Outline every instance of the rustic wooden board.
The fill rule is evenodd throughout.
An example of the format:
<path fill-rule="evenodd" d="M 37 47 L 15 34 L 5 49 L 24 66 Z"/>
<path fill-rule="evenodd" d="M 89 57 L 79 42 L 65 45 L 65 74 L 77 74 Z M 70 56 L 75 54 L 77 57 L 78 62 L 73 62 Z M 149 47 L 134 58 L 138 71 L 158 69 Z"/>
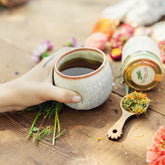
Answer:
<path fill-rule="evenodd" d="M 151 145 L 152 141 L 152 137 L 157 129 L 165 123 L 165 104 L 163 103 L 165 95 L 165 89 L 158 90 L 165 85 L 165 79 L 153 90 L 146 93 L 152 101 L 149 109 L 147 118 L 142 117 L 129 120 L 124 127 L 124 133 L 122 137 L 119 141 L 111 141 L 107 139 L 107 130 L 120 118 L 121 114 L 119 105 L 121 97 L 125 95 L 125 88 L 121 81 L 122 77 L 120 67 L 122 62 L 114 62 L 109 57 L 108 47 L 105 52 L 110 61 L 113 74 L 113 80 L 115 84 L 113 91 L 109 98 L 104 104 L 99 107 L 89 111 L 77 111 L 64 106 L 60 114 L 61 127 L 66 130 L 65 135 L 56 140 L 56 146 L 52 146 L 50 141 L 41 141 L 39 146 L 26 139 L 29 130 L 35 115 L 32 113 L 19 113 L 13 112 L 0 114 L 0 164 L 9 165 L 38 165 L 50 165 L 54 164 L 61 165 L 118 165 L 125 165 L 130 164 L 143 165 L 147 164 L 145 160 L 147 146 Z M 75 36 L 78 41 L 84 41 L 91 31 L 102 10 L 109 5 L 118 2 L 113 0 L 103 0 L 105 1 L 93 0 L 89 1 L 85 0 L 69 0 L 56 1 L 48 0 L 31 0 L 27 5 L 9 10 L 0 11 L 0 83 L 14 79 L 28 71 L 35 65 L 31 58 L 32 52 L 43 40 L 47 39 L 51 40 L 55 47 L 52 53 L 65 46 L 67 42 L 71 37 Z M 54 118 L 44 122 L 44 126 L 53 124 Z M 104 140 L 97 141 L 98 138 L 103 138 Z M 37 125 L 41 123 L 40 119 Z M 15 72 L 19 72 L 18 76 Z"/>
<path fill-rule="evenodd" d="M 29 70 L 35 65 L 36 65 L 34 61 L 32 59 L 30 55 L 25 52 L 22 51 L 6 43 L 5 41 L 1 40 L 0 41 L 0 76 L 0 83 L 4 83 L 4 82 L 12 80 L 16 78 L 17 78 L 22 75 Z"/>
<path fill-rule="evenodd" d="M 119 109 L 120 96 L 115 94 L 111 94 L 108 100 L 101 106 L 95 109 L 88 111 L 78 111 L 65 107 L 63 109 L 60 115 L 60 119 L 62 124 L 62 129 L 66 129 L 66 134 L 56 141 L 56 147 L 52 146 L 50 142 L 41 142 L 38 147 L 33 142 L 26 139 L 34 114 L 30 113 L 9 113 L 1 114 L 0 119 L 0 162 L 8 164 L 20 164 L 23 162 L 28 162 L 27 164 L 44 164 L 51 164 L 57 162 L 57 164 L 101 164 L 108 165 L 110 162 L 115 165 L 119 164 L 124 165 L 129 162 L 134 162 L 138 165 L 145 164 L 146 149 L 152 142 L 152 137 L 157 128 L 165 122 L 165 117 L 156 113 L 151 110 L 147 113 L 149 114 L 148 118 L 136 118 L 128 121 L 124 129 L 124 133 L 121 139 L 115 142 L 107 139 L 107 131 L 121 115 L 121 111 Z M 53 125 L 53 119 L 52 119 L 44 124 L 46 125 Z M 104 138 L 97 143 L 98 138 Z"/>

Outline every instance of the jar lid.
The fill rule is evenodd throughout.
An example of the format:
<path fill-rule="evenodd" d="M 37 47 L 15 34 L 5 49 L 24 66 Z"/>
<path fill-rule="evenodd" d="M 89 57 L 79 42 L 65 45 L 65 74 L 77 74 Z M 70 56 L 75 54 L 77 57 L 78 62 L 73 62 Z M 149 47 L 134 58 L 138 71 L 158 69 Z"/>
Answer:
<path fill-rule="evenodd" d="M 153 88 L 161 81 L 162 81 L 163 77 L 163 70 L 162 65 L 152 60 L 144 58 L 138 58 L 140 59 L 135 59 L 129 62 L 123 69 L 123 76 L 125 81 L 127 85 L 137 90 L 144 91 L 145 91 L 149 90 Z"/>

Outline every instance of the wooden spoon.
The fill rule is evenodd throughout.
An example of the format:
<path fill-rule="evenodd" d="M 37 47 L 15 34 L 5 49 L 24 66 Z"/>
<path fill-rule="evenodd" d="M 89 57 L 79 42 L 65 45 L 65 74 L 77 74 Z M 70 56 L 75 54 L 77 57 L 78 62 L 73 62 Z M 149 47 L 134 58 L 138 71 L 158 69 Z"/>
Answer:
<path fill-rule="evenodd" d="M 126 110 L 122 107 L 122 102 L 124 98 L 128 96 L 129 95 L 127 95 L 123 97 L 120 102 L 120 106 L 122 111 L 122 115 L 118 121 L 109 129 L 107 134 L 108 138 L 112 140 L 116 140 L 120 138 L 123 132 L 122 130 L 125 123 L 128 118 L 134 115 L 136 115 L 135 113 L 131 112 L 130 112 Z M 146 110 L 147 110 L 147 109 L 149 105 L 149 104 L 143 109 Z"/>

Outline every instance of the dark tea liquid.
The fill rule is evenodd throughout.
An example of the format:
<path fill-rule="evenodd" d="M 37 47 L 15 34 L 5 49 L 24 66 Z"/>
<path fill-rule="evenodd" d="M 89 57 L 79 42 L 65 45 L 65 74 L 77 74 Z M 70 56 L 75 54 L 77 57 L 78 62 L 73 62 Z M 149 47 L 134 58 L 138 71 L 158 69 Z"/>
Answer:
<path fill-rule="evenodd" d="M 68 61 L 63 63 L 60 67 L 59 70 L 62 74 L 70 76 L 78 76 L 87 74 L 91 72 L 92 72 L 100 67 L 102 63 L 98 61 L 89 59 L 77 58 L 76 59 L 72 59 Z"/>

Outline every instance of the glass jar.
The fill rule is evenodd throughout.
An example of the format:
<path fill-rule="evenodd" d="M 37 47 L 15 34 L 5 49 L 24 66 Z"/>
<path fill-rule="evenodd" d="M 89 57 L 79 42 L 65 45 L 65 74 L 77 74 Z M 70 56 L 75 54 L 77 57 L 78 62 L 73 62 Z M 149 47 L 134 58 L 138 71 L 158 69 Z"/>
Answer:
<path fill-rule="evenodd" d="M 136 36 L 131 38 L 130 38 L 124 46 L 122 54 L 122 71 L 124 80 L 127 85 L 136 90 L 142 91 L 146 91 L 151 89 L 155 87 L 163 78 L 163 74 L 164 72 L 162 63 L 160 55 L 160 51 L 157 45 L 151 38 L 144 36 Z"/>

